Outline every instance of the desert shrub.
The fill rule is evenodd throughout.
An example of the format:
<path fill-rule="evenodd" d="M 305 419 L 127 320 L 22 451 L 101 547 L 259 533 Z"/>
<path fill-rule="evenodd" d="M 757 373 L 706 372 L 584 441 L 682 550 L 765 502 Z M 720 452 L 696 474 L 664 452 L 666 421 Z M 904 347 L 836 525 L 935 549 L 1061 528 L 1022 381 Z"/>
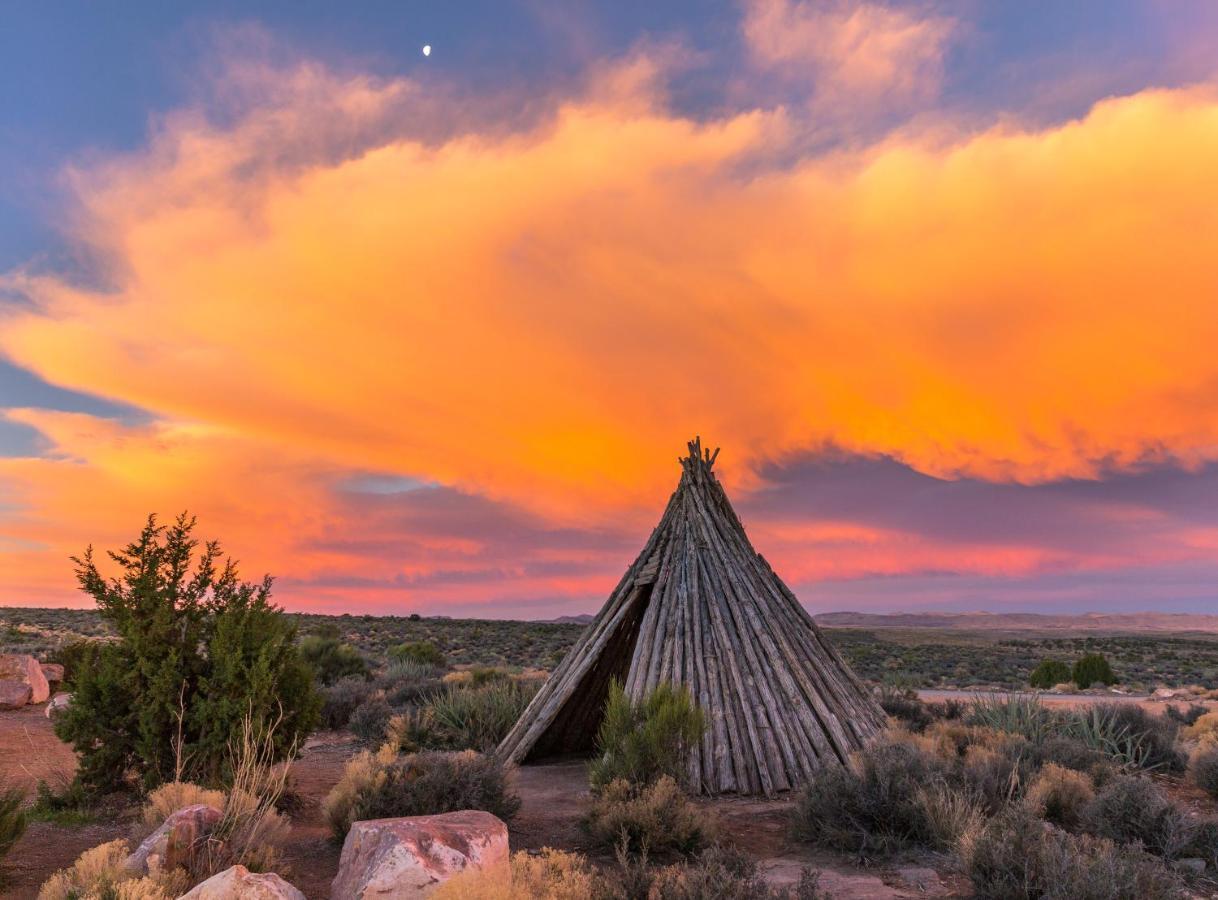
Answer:
<path fill-rule="evenodd" d="M 713 845 L 704 850 L 695 858 L 687 862 L 662 868 L 655 875 L 650 886 L 648 897 L 657 900 L 706 900 L 711 897 L 720 900 L 754 900 L 778 896 L 777 892 L 772 892 L 761 876 L 757 863 L 740 851 L 725 845 Z"/>
<path fill-rule="evenodd" d="M 884 712 L 889 716 L 896 719 L 912 732 L 921 733 L 936 720 L 924 702 L 911 690 L 900 690 L 886 688 L 880 692 L 879 703 Z"/>
<path fill-rule="evenodd" d="M 443 669 L 448 665 L 445 656 L 435 644 L 430 641 L 414 641 L 400 644 L 390 649 L 389 654 L 391 659 L 399 661 L 409 661 Z"/>
<path fill-rule="evenodd" d="M 1092 705 L 1074 712 L 1070 715 L 1066 728 L 1068 734 L 1107 756 L 1121 766 L 1146 770 L 1183 771 L 1185 758 L 1175 745 L 1179 727 L 1175 722 L 1148 712 L 1135 704 L 1118 702 Z"/>
<path fill-rule="evenodd" d="M 1045 739 L 1037 749 L 1037 759 L 1044 764 L 1052 763 L 1065 768 L 1081 772 L 1089 772 L 1096 766 L 1108 760 L 1108 756 L 1079 739 L 1063 735 L 1057 735 Z"/>
<path fill-rule="evenodd" d="M 1081 820 L 1084 809 L 1094 799 L 1095 793 L 1090 779 L 1080 772 L 1050 763 L 1041 769 L 1029 786 L 1024 796 L 1025 803 L 1034 813 L 1052 823 L 1068 830 L 1076 829 Z"/>
<path fill-rule="evenodd" d="M 180 873 L 167 873 L 158 877 L 137 877 L 125 869 L 123 864 L 129 852 L 128 842 L 120 839 L 100 845 L 82 853 L 71 867 L 56 872 L 42 885 L 37 900 L 171 900 L 182 892 L 187 886 Z"/>
<path fill-rule="evenodd" d="M 537 684 L 508 680 L 488 683 L 480 687 L 469 688 L 450 686 L 434 696 L 426 703 L 423 714 L 430 733 L 427 739 L 432 746 L 450 749 L 472 749 L 484 752 L 493 750 L 518 720 L 537 690 Z"/>
<path fill-rule="evenodd" d="M 584 821 L 585 828 L 596 843 L 604 849 L 619 847 L 626 853 L 663 854 L 673 852 L 687 855 L 700 849 L 708 843 L 714 831 L 714 825 L 704 812 L 688 800 L 672 776 L 662 775 L 653 783 L 640 785 L 619 778 L 603 786 L 593 798 Z"/>
<path fill-rule="evenodd" d="M 1113 685 L 1117 680 L 1109 662 L 1104 655 L 1096 653 L 1084 654 L 1077 660 L 1073 667 L 1071 678 L 1079 689 L 1085 689 L 1094 684 Z"/>
<path fill-rule="evenodd" d="M 1036 667 L 1029 676 L 1029 684 L 1034 688 L 1049 689 L 1057 685 L 1071 680 L 1071 669 L 1066 663 L 1055 659 L 1044 659 Z"/>
<path fill-rule="evenodd" d="M 910 845 L 934 846 L 941 838 L 929 820 L 925 799 L 928 791 L 939 790 L 947 785 L 951 771 L 948 763 L 909 743 L 882 743 L 859 753 L 855 770 L 827 766 L 818 771 L 799 796 L 793 815 L 793 831 L 797 837 L 817 845 L 857 853 L 889 853 Z"/>
<path fill-rule="evenodd" d="M 962 720 L 968 710 L 968 704 L 958 699 L 950 698 L 943 701 L 925 703 L 927 710 L 935 720 L 950 721 Z"/>
<path fill-rule="evenodd" d="M 355 710 L 372 697 L 376 690 L 374 686 L 361 676 L 349 676 L 340 679 L 322 690 L 322 704 L 320 714 L 321 727 L 332 730 L 339 730 L 347 727 Z"/>
<path fill-rule="evenodd" d="M 508 822 L 520 808 L 519 798 L 510 792 L 507 768 L 495 758 L 468 751 L 459 753 L 430 752 L 398 756 L 383 765 L 378 765 L 378 757 L 368 757 L 359 764 L 358 772 L 346 786 L 341 781 L 326 802 L 326 812 L 336 839 L 342 840 L 354 820 L 427 815 L 471 809 L 485 810 Z"/>
<path fill-rule="evenodd" d="M 384 698 L 376 696 L 370 698 L 356 708 L 349 721 L 349 729 L 363 743 L 376 745 L 384 741 L 388 723 L 393 714 L 393 710 Z"/>
<path fill-rule="evenodd" d="M 1211 870 L 1218 867 L 1218 820 L 1212 819 L 1206 819 L 1192 823 L 1192 832 L 1188 845 L 1181 853 L 1182 858 L 1189 857 L 1202 859 Z"/>
<path fill-rule="evenodd" d="M 185 807 L 200 804 L 206 805 L 217 809 L 223 809 L 226 795 L 223 791 L 208 789 L 189 782 L 174 781 L 166 783 L 149 793 L 141 812 L 142 821 L 147 825 L 158 826 L 171 814 Z"/>
<path fill-rule="evenodd" d="M 387 770 L 397 757 L 397 748 L 388 744 L 373 752 L 367 750 L 357 754 L 347 762 L 342 777 L 322 802 L 323 813 L 331 830 L 338 839 L 343 840 L 353 820 L 352 811 L 358 797 L 375 792 L 384 782 Z"/>
<path fill-rule="evenodd" d="M 1200 748 L 1191 756 L 1188 767 L 1188 774 L 1191 782 L 1205 791 L 1212 797 L 1218 798 L 1218 747 L 1211 745 Z"/>
<path fill-rule="evenodd" d="M 1175 722 L 1182 727 L 1192 726 L 1199 719 L 1208 712 L 1207 706 L 1194 703 L 1183 709 L 1173 705 L 1168 705 L 1164 710 L 1165 717 Z"/>
<path fill-rule="evenodd" d="M 511 856 L 509 873 L 498 869 L 477 869 L 473 867 L 440 884 L 429 896 L 435 900 L 584 900 L 605 896 L 604 886 L 585 858 L 577 854 L 544 848 L 537 855 L 522 851 Z"/>
<path fill-rule="evenodd" d="M 1015 808 L 992 820 L 976 841 L 968 857 L 968 872 L 977 896 L 997 900 L 1167 900 L 1183 897 L 1178 879 L 1157 860 L 1135 847 L 1118 847 L 1109 841 L 1069 834 L 1035 817 L 1029 811 Z"/>
<path fill-rule="evenodd" d="M 0 858 L 4 857 L 25 832 L 28 822 L 28 818 L 24 808 L 25 795 L 20 789 L 0 785 Z"/>
<path fill-rule="evenodd" d="M 1032 744 L 1018 735 L 1007 735 L 1005 740 L 973 746 L 966 751 L 959 777 L 963 785 L 980 803 L 988 814 L 995 814 L 1023 795 L 1037 768 Z"/>
<path fill-rule="evenodd" d="M 352 646 L 339 640 L 338 636 L 328 633 L 309 635 L 300 641 L 299 648 L 300 656 L 312 669 L 317 680 L 324 685 L 330 685 L 342 679 L 356 677 L 367 679 L 368 671 L 368 664 L 362 655 Z"/>
<path fill-rule="evenodd" d="M 1057 718 L 1036 696 L 1015 694 L 983 697 L 973 702 L 965 718 L 967 724 L 996 730 L 1018 735 L 1034 743 L 1038 744 L 1055 731 Z"/>
<path fill-rule="evenodd" d="M 1177 808 L 1163 791 L 1146 777 L 1120 776 L 1106 785 L 1083 810 L 1080 823 L 1086 832 L 1123 844 L 1139 841 L 1148 852 L 1170 859 L 1176 858 L 1192 839 L 1192 828 L 1185 814 Z"/>
<path fill-rule="evenodd" d="M 95 792 L 127 786 L 127 773 L 134 773 L 146 788 L 175 778 L 177 762 L 187 759 L 192 780 L 217 780 L 225 777 L 226 741 L 247 714 L 259 720 L 279 719 L 275 751 L 281 756 L 315 725 L 320 701 L 314 689 L 311 672 L 296 654 L 294 623 L 270 602 L 271 578 L 258 583 L 241 582 L 232 560 L 220 565 L 220 546 L 210 541 L 196 557 L 195 521 L 183 515 L 167 528 L 150 517 L 139 538 L 111 556 L 120 569 L 120 577 L 106 580 L 96 566 L 91 548 L 75 560 L 78 583 L 97 602 L 101 616 L 118 635 L 75 673 L 73 702 L 55 719 L 56 734 L 73 745 L 79 760 L 78 779 Z"/>
<path fill-rule="evenodd" d="M 619 779 L 635 785 L 650 784 L 664 775 L 683 785 L 688 777 L 686 766 L 689 748 L 701 739 L 706 727 L 704 713 L 694 702 L 687 688 L 661 683 L 646 694 L 639 703 L 631 703 L 619 681 L 614 680 L 610 685 L 604 716 L 597 735 L 597 757 L 589 766 L 590 782 L 595 790 Z"/>

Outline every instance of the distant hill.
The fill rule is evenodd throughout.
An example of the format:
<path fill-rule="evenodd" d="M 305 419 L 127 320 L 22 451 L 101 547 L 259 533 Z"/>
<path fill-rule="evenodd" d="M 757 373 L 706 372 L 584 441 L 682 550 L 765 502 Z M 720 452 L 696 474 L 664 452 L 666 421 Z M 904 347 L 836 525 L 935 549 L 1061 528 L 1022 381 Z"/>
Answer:
<path fill-rule="evenodd" d="M 590 623 L 594 620 L 595 616 L 591 614 L 580 614 L 576 615 L 570 615 L 562 616 L 544 621 L 548 624 L 576 624 L 585 625 Z"/>
<path fill-rule="evenodd" d="M 857 628 L 873 630 L 888 628 L 976 631 L 1095 633 L 1218 633 L 1218 615 L 1143 612 L 1114 614 L 1092 613 L 1069 615 L 1026 613 L 1000 613 L 978 612 L 950 613 L 908 613 L 878 614 L 858 612 L 831 612 L 814 615 L 817 624 L 827 628 Z"/>

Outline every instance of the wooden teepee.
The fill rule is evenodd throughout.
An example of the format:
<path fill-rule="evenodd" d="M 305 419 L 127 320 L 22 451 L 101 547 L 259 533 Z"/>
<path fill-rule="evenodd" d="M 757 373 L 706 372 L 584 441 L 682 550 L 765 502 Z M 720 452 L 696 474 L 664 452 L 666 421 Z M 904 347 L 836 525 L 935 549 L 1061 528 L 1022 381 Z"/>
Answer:
<path fill-rule="evenodd" d="M 703 793 L 771 794 L 796 787 L 821 766 L 842 764 L 880 729 L 884 717 L 871 696 L 783 582 L 753 548 L 712 469 L 719 450 L 703 453 L 699 438 L 689 443 L 680 483 L 647 544 L 592 623 L 545 684 L 499 747 L 499 756 L 518 762 L 592 749 L 611 678 L 620 679 L 635 700 L 662 681 L 683 684 L 706 713 L 707 732 L 690 759 L 690 784 Z"/>

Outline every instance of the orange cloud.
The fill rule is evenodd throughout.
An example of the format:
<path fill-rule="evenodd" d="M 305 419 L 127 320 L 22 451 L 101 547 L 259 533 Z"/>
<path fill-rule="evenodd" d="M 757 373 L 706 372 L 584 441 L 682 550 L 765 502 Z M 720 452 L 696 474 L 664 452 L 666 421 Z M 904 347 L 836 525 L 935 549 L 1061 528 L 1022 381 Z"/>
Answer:
<path fill-rule="evenodd" d="M 166 118 L 145 151 L 71 174 L 79 208 L 69 237 L 104 263 L 101 287 L 35 272 L 10 273 L 4 284 L 31 302 L 3 313 L 0 353 L 51 382 L 146 408 L 157 423 L 133 436 L 59 414 L 9 413 L 52 437 L 62 459 L 4 461 L 2 472 L 26 497 L 25 511 L 4 519 L 9 543 L 69 535 L 73 550 L 122 514 L 124 532 L 148 510 L 214 503 L 222 520 L 271 536 L 264 568 L 284 566 L 332 506 L 324 489 L 297 490 L 355 470 L 398 473 L 504 501 L 562 524 L 642 523 L 672 487 L 674 454 L 694 432 L 725 446 L 722 467 L 734 490 L 750 485 L 760 464 L 821 445 L 897 458 L 925 473 L 1035 482 L 1170 459 L 1191 466 L 1218 458 L 1218 311 L 1211 300 L 1218 277 L 1218 97 L 1208 88 L 1146 92 L 1101 103 L 1082 119 L 1043 130 L 901 133 L 869 147 L 768 162 L 800 144 L 796 123 L 780 109 L 751 109 L 705 121 L 679 117 L 659 99 L 643 60 L 557 106 L 544 121 L 513 132 L 419 125 L 428 137 L 412 137 L 411 109 L 440 114 L 411 83 L 340 79 L 312 66 L 290 73 L 240 72 L 247 111 L 219 125 L 190 110 Z M 124 497 L 124 508 L 74 514 L 91 497 Z M 261 526 L 288 497 L 302 522 Z M 904 67 L 900 40 L 892 51 L 866 50 Z"/>

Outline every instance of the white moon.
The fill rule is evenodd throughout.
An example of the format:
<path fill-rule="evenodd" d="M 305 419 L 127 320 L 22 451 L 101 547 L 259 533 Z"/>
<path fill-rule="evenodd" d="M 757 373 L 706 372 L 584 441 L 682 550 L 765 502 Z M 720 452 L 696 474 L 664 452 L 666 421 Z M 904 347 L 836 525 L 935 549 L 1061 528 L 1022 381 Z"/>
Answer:
<path fill-rule="evenodd" d="M 430 55 L 431 51 L 431 45 L 423 45 L 422 52 L 425 57 Z"/>

